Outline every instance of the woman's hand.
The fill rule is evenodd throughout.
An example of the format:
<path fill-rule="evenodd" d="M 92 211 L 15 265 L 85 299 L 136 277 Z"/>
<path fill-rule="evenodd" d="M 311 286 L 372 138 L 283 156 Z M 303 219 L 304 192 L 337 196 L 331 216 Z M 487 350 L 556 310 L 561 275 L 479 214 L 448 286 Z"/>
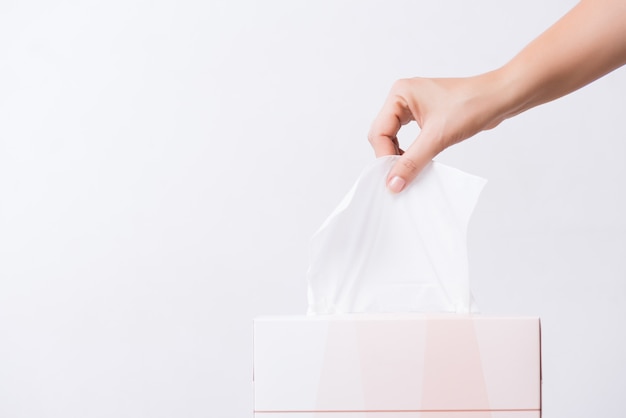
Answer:
<path fill-rule="evenodd" d="M 399 192 L 416 177 L 423 167 L 445 148 L 464 140 L 483 130 L 493 128 L 501 122 L 501 109 L 505 108 L 506 98 L 501 94 L 498 73 L 494 72 L 471 78 L 441 79 L 416 78 L 399 80 L 394 84 L 382 109 L 372 125 L 368 138 L 374 149 L 377 157 L 396 154 L 403 155 L 388 174 L 387 185 L 392 192 Z M 400 127 L 412 121 L 417 122 L 421 129 L 419 135 L 406 151 L 400 148 L 397 137 Z"/>
<path fill-rule="evenodd" d="M 382 109 L 373 124 L 368 136 L 377 156 L 403 154 L 387 177 L 388 189 L 399 193 L 433 157 L 446 148 L 472 136 L 481 131 L 495 127 L 502 121 L 533 107 L 550 101 L 576 90 L 626 63 L 626 0 L 582 0 L 579 4 L 500 69 L 474 77 L 451 79 L 437 79 L 417 78 L 401 80 L 395 83 Z M 405 152 L 399 148 L 397 134 L 401 127 L 414 120 L 421 128 L 420 134 Z"/>

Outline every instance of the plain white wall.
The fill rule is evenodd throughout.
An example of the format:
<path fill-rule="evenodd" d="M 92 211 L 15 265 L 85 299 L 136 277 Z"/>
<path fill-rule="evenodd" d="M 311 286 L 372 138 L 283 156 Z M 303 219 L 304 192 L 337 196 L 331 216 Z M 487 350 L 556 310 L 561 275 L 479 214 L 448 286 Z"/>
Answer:
<path fill-rule="evenodd" d="M 251 415 L 252 317 L 263 314 L 305 313 L 308 240 L 373 156 L 365 136 L 394 79 L 412 76 L 465 76 L 497 68 L 576 3 L 570 0 L 504 2 L 495 0 L 302 2 L 110 1 L 5 1 L 0 2 L 0 417 L 242 417 Z M 626 131 L 623 123 L 626 104 L 626 70 L 622 69 L 562 100 L 534 109 L 443 153 L 438 160 L 489 179 L 470 225 L 469 248 L 473 289 L 482 310 L 489 314 L 538 314 L 543 320 L 544 417 L 622 417 L 626 369 L 626 219 Z M 418 130 L 409 126 L 402 135 L 406 144 Z"/>

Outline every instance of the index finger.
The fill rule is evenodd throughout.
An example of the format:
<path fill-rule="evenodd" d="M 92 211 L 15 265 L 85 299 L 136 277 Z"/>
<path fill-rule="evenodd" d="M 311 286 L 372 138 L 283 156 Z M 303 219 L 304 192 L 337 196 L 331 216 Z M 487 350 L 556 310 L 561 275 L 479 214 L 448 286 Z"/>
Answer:
<path fill-rule="evenodd" d="M 397 134 L 403 125 L 414 119 L 405 101 L 401 96 L 393 95 L 388 99 L 372 124 L 368 135 L 368 139 L 374 150 L 377 157 L 388 155 L 397 155 L 401 153 L 397 138 Z"/>

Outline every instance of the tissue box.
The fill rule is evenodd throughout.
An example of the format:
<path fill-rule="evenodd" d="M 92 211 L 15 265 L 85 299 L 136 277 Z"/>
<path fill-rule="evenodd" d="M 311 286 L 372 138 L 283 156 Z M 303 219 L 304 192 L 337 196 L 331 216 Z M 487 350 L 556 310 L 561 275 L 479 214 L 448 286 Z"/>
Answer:
<path fill-rule="evenodd" d="M 448 315 L 390 314 L 348 314 L 344 315 L 261 317 L 254 320 L 254 414 L 256 418 L 539 418 L 541 413 L 540 318 Z"/>

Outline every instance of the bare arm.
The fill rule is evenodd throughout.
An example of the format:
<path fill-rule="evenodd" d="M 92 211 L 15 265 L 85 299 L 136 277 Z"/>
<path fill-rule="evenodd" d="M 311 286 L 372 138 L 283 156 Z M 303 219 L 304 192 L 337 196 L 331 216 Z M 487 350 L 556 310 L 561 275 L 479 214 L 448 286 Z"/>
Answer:
<path fill-rule="evenodd" d="M 433 157 L 447 147 L 466 139 L 483 130 L 495 127 L 502 121 L 540 104 L 548 102 L 578 89 L 626 63 L 626 0 L 582 0 L 577 6 L 531 43 L 509 62 L 499 69 L 475 77 L 451 79 L 433 79 L 417 78 L 401 80 L 395 83 L 382 109 L 372 125 L 368 136 L 377 156 L 399 154 L 404 155 L 391 170 L 387 182 L 390 189 L 395 192 L 401 191 Z M 401 126 L 414 120 L 422 127 L 419 136 L 404 153 L 399 147 L 396 136 Z"/>

